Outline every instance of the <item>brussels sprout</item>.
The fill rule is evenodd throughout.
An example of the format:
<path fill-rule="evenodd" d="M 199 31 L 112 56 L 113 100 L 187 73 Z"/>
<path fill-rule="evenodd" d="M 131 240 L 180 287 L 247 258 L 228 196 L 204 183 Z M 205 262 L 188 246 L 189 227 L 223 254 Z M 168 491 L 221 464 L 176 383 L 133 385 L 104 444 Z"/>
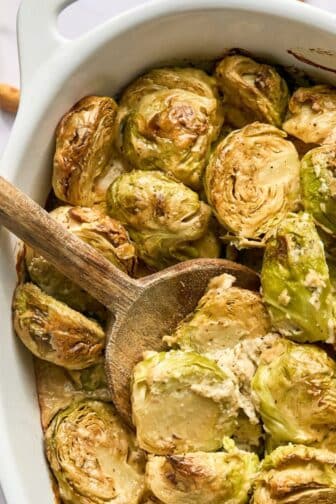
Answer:
<path fill-rule="evenodd" d="M 326 231 L 331 233 L 336 234 L 336 145 L 323 145 L 308 152 L 303 158 L 301 162 L 301 182 L 304 208 L 307 212 L 311 213 L 316 223 Z"/>
<path fill-rule="evenodd" d="M 122 112 L 124 107 L 127 109 L 136 109 L 144 96 L 166 89 L 170 90 L 177 89 L 187 91 L 201 97 L 204 97 L 209 99 L 218 98 L 218 93 L 216 80 L 212 77 L 208 75 L 202 70 L 190 67 L 185 68 L 175 67 L 165 67 L 151 70 L 134 81 L 126 88 L 121 97 L 120 106 Z M 222 123 L 222 111 L 218 104 L 218 128 Z"/>
<path fill-rule="evenodd" d="M 96 322 L 75 311 L 52 297 L 45 294 L 35 285 L 29 283 L 20 285 L 16 288 L 13 300 L 13 313 L 14 327 L 17 334 L 26 347 L 36 356 L 42 359 L 70 369 L 83 369 L 101 361 L 105 344 L 105 335 L 101 326 Z"/>
<path fill-rule="evenodd" d="M 318 85 L 310 87 L 303 87 L 296 90 L 289 102 L 289 112 L 288 117 L 283 124 L 283 129 L 288 133 L 307 143 L 321 144 L 328 136 L 330 132 L 336 125 L 336 89 L 327 85 Z"/>
<path fill-rule="evenodd" d="M 262 360 L 252 381 L 252 389 L 255 396 L 255 402 L 260 412 L 266 432 L 271 436 L 273 446 L 290 442 L 308 445 L 320 446 L 324 445 L 330 431 L 336 431 L 336 363 L 329 357 L 325 351 L 313 345 L 298 344 L 282 339 L 276 342 L 271 349 L 263 353 Z"/>
<path fill-rule="evenodd" d="M 251 122 L 258 121 L 271 124 L 280 127 L 284 118 L 286 112 L 288 100 L 288 89 L 285 81 L 272 66 L 259 63 L 248 57 L 243 55 L 230 55 L 221 60 L 216 69 L 216 75 L 219 86 L 224 95 L 224 108 L 226 116 L 226 120 L 235 127 L 239 128 Z"/>
<path fill-rule="evenodd" d="M 230 453 L 219 452 L 213 453 L 196 452 L 179 455 L 159 456 L 150 456 L 146 468 L 146 484 L 158 499 L 165 504 L 221 504 L 225 503 L 244 504 L 248 502 L 253 481 L 258 471 L 259 461 L 255 454 L 241 452 L 237 450 Z"/>
<path fill-rule="evenodd" d="M 212 361 L 196 353 L 190 352 L 171 351 L 158 353 L 149 356 L 135 366 L 132 387 L 132 402 L 133 420 L 137 430 L 137 437 L 140 447 L 151 453 L 162 454 L 182 453 L 188 451 L 211 451 L 219 449 L 222 445 L 223 436 L 232 434 L 235 430 L 238 404 L 235 394 L 235 387 L 231 379 Z"/>
<path fill-rule="evenodd" d="M 136 504 L 140 501 L 144 488 L 144 477 L 141 465 L 138 461 L 139 455 L 136 451 L 133 436 L 121 422 L 111 404 L 95 401 L 84 401 L 74 403 L 55 417 L 46 432 L 45 437 L 46 454 L 52 471 L 58 483 L 61 497 L 63 502 L 69 504 Z"/>
<path fill-rule="evenodd" d="M 56 149 L 54 160 L 52 183 L 55 194 L 61 200 L 73 205 L 92 206 L 95 199 L 95 193 L 94 189 L 96 181 L 109 164 L 113 151 L 114 130 L 117 111 L 117 106 L 114 100 L 108 97 L 89 96 L 79 101 L 61 120 L 56 131 Z"/>
<path fill-rule="evenodd" d="M 171 346 L 179 346 L 182 350 L 204 353 L 214 357 L 224 349 L 233 346 L 243 340 L 264 336 L 270 329 L 269 317 L 258 293 L 245 289 L 233 286 L 235 279 L 232 275 L 224 274 L 214 278 L 210 281 L 206 292 L 199 302 L 195 311 L 181 322 L 173 335 L 164 339 Z"/>
<path fill-rule="evenodd" d="M 131 165 L 139 169 L 148 170 L 158 169 L 173 175 L 177 179 L 196 189 L 201 188 L 201 178 L 212 143 L 218 136 L 223 120 L 222 110 L 218 97 L 215 81 L 201 70 L 190 68 L 165 68 L 153 70 L 134 82 L 125 92 L 121 100 L 121 107 L 119 115 L 120 149 Z"/>
<path fill-rule="evenodd" d="M 265 235 L 269 234 L 285 215 L 288 211 L 296 209 L 299 198 L 300 187 L 299 182 L 299 173 L 300 167 L 298 155 L 292 143 L 285 139 L 286 134 L 273 126 L 259 123 L 253 123 L 228 135 L 217 147 L 213 153 L 206 170 L 205 181 L 205 187 L 207 198 L 219 221 L 229 232 L 232 240 L 236 240 L 240 245 L 251 246 L 259 245 Z"/>
<path fill-rule="evenodd" d="M 334 338 L 334 323 L 331 299 L 331 286 L 323 246 L 315 227 L 312 217 L 306 213 L 289 214 L 281 223 L 277 229 L 275 237 L 267 243 L 261 275 L 263 297 L 271 316 L 273 327 L 285 336 L 299 342 L 327 341 L 332 342 Z"/>
<path fill-rule="evenodd" d="M 94 247 L 107 259 L 120 269 L 129 274 L 133 274 L 136 266 L 136 254 L 135 247 L 131 243 L 128 235 L 122 224 L 92 208 L 63 206 L 57 208 L 50 213 L 51 216 L 84 241 Z M 31 280 L 39 286 L 46 293 L 67 304 L 74 309 L 86 313 L 103 315 L 105 311 L 101 305 L 86 292 L 61 273 L 44 258 L 30 248 L 26 246 L 26 264 Z"/>
<path fill-rule="evenodd" d="M 252 504 L 334 504 L 336 500 L 336 455 L 328 451 L 299 445 L 291 445 L 278 448 L 266 457 L 262 465 L 262 471 L 256 480 Z"/>
<path fill-rule="evenodd" d="M 111 216 L 116 218 L 126 225 L 132 239 L 136 243 L 139 256 L 150 266 L 157 268 L 163 268 L 179 261 L 199 257 L 202 250 L 208 251 L 202 242 L 196 242 L 203 238 L 208 232 L 211 213 L 210 208 L 200 200 L 197 194 L 182 184 L 157 171 L 147 172 L 138 170 L 120 176 L 110 187 L 107 194 L 107 200 L 108 210 Z"/>

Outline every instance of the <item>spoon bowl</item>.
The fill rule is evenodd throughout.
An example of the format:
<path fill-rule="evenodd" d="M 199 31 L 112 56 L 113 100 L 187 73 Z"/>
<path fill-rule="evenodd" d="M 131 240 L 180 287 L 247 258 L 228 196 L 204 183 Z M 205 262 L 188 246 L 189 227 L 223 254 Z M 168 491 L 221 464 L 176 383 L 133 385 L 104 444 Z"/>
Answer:
<path fill-rule="evenodd" d="M 204 293 L 210 279 L 225 272 L 232 275 L 236 278 L 236 285 L 247 289 L 256 290 L 259 286 L 259 279 L 256 273 L 245 267 L 227 260 L 215 259 L 198 259 L 181 263 L 138 281 L 138 296 L 124 312 L 119 311 L 115 320 L 110 324 L 107 332 L 106 365 L 106 370 L 108 381 L 112 394 L 112 398 L 119 412 L 127 422 L 131 424 L 130 384 L 132 371 L 136 363 L 142 359 L 144 352 L 150 350 L 159 351 L 165 348 L 162 342 L 162 337 L 172 332 L 183 318 L 194 310 L 199 300 Z"/>

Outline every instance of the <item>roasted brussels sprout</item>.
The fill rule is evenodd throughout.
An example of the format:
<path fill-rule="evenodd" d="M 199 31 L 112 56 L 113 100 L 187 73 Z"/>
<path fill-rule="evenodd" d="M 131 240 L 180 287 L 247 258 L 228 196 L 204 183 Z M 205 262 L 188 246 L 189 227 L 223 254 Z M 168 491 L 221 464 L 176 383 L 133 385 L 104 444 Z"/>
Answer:
<path fill-rule="evenodd" d="M 94 247 L 107 259 L 124 272 L 133 275 L 136 265 L 136 253 L 134 245 L 130 241 L 128 234 L 123 226 L 118 222 L 97 210 L 92 208 L 63 206 L 57 208 L 51 212 L 51 216 L 84 241 Z M 104 308 L 86 292 L 61 273 L 44 258 L 29 247 L 26 247 L 26 264 L 29 275 L 32 281 L 48 294 L 65 303 L 74 309 L 88 314 L 105 314 Z"/>
<path fill-rule="evenodd" d="M 197 194 L 179 182 L 158 171 L 145 172 L 139 170 L 119 176 L 110 187 L 107 194 L 107 204 L 110 215 L 121 221 L 127 228 L 132 239 L 136 243 L 139 256 L 150 266 L 160 269 L 180 261 L 199 257 L 203 250 L 209 255 L 211 248 L 216 255 L 219 251 L 219 247 L 205 247 L 202 239 L 208 233 L 211 213 L 210 207 L 200 200 Z"/>
<path fill-rule="evenodd" d="M 229 237 L 243 246 L 254 246 L 260 244 L 263 240 L 264 235 L 268 235 L 289 211 L 296 209 L 300 193 L 299 177 L 300 167 L 298 155 L 292 143 L 285 139 L 286 134 L 272 125 L 253 123 L 228 135 L 217 147 L 211 157 L 205 173 L 205 187 L 207 198 L 219 221 L 229 232 Z"/>
<path fill-rule="evenodd" d="M 137 437 L 140 447 L 151 453 L 162 454 L 183 453 L 189 451 L 211 451 L 219 449 L 222 445 L 223 436 L 232 434 L 235 428 L 238 409 L 238 403 L 235 393 L 236 389 L 232 380 L 212 361 L 194 352 L 171 351 L 158 353 L 149 356 L 135 366 L 132 387 L 132 402 L 133 420 L 137 430 Z"/>
<path fill-rule="evenodd" d="M 306 213 L 299 214 L 289 214 L 280 224 L 276 231 L 276 235 L 267 243 L 261 274 L 263 297 L 270 313 L 273 327 L 285 336 L 299 342 L 325 341 L 334 342 L 334 320 L 331 299 L 331 286 L 323 246 L 315 227 L 312 217 Z"/>
<path fill-rule="evenodd" d="M 336 500 L 336 455 L 326 450 L 321 450 L 299 445 L 291 445 L 278 448 L 265 458 L 260 475 L 256 479 L 254 495 L 252 504 L 334 504 Z"/>
<path fill-rule="evenodd" d="M 136 450 L 133 436 L 121 422 L 111 404 L 95 401 L 81 401 L 73 404 L 63 411 L 59 412 L 51 423 L 45 434 L 45 441 L 47 457 L 54 475 L 58 483 L 61 497 L 64 503 L 71 504 L 104 504 L 108 503 L 133 504 L 138 504 L 144 490 L 144 476 L 142 470 L 142 465 L 139 461 L 139 455 Z"/>
<path fill-rule="evenodd" d="M 288 133 L 298 138 L 306 143 L 321 144 L 327 138 L 331 131 L 336 125 L 336 89 L 327 85 L 318 85 L 310 87 L 303 87 L 296 90 L 289 101 L 289 115 L 283 125 L 283 129 Z"/>
<path fill-rule="evenodd" d="M 233 346 L 243 340 L 264 336 L 270 329 L 270 320 L 259 293 L 233 286 L 235 279 L 232 275 L 224 274 L 214 278 L 210 281 L 206 292 L 200 300 L 196 309 L 191 315 L 181 322 L 173 335 L 164 339 L 171 346 L 178 346 L 183 350 L 204 353 L 214 357 L 224 349 Z"/>
<path fill-rule="evenodd" d="M 105 344 L 105 333 L 99 324 L 44 293 L 35 285 L 28 283 L 19 285 L 16 289 L 13 300 L 13 313 L 14 327 L 17 334 L 26 347 L 37 357 L 69 369 L 83 369 L 101 361 Z"/>
<path fill-rule="evenodd" d="M 313 216 L 315 222 L 326 231 L 336 235 L 336 145 L 323 145 L 308 152 L 303 158 L 301 162 L 301 181 L 304 209 Z"/>
<path fill-rule="evenodd" d="M 218 136 L 223 120 L 223 116 L 217 92 L 215 80 L 201 70 L 190 68 L 164 68 L 153 70 L 138 79 L 127 88 L 121 100 L 121 107 L 119 115 L 120 149 L 131 165 L 138 169 L 149 170 L 161 170 L 170 174 L 190 187 L 197 189 L 201 188 L 201 178 L 212 143 Z"/>
<path fill-rule="evenodd" d="M 52 183 L 55 194 L 61 200 L 73 205 L 92 206 L 95 200 L 95 193 L 94 189 L 96 181 L 109 164 L 114 149 L 114 132 L 117 109 L 117 105 L 113 99 L 109 97 L 89 96 L 79 101 L 61 120 L 56 131 L 56 149 L 54 160 Z"/>
<path fill-rule="evenodd" d="M 222 504 L 226 502 L 234 504 L 246 504 L 248 500 L 253 481 L 257 473 L 259 464 L 258 457 L 254 454 L 241 452 L 237 450 L 230 453 L 219 452 L 213 453 L 196 452 L 180 455 L 158 456 L 150 456 L 146 468 L 146 479 L 147 485 L 156 497 L 165 504 Z"/>
<path fill-rule="evenodd" d="M 259 63 L 248 57 L 243 55 L 229 55 L 220 61 L 216 69 L 216 75 L 219 86 L 223 93 L 224 97 L 224 107 L 226 120 L 235 127 L 240 128 L 251 122 L 258 121 L 272 124 L 280 128 L 286 112 L 288 100 L 288 89 L 285 81 L 272 66 Z"/>
<path fill-rule="evenodd" d="M 330 432 L 336 430 L 336 419 L 335 415 L 336 401 L 336 364 L 323 349 L 313 345 L 297 344 L 285 339 L 281 339 L 276 342 L 270 350 L 264 352 L 256 373 L 252 381 L 252 389 L 255 396 L 255 403 L 261 415 L 266 432 L 270 435 L 272 446 L 288 443 L 297 443 L 319 447 L 328 445 L 328 439 Z"/>
<path fill-rule="evenodd" d="M 187 91 L 199 96 L 204 97 L 209 99 L 218 98 L 218 93 L 216 80 L 208 75 L 202 70 L 190 67 L 167 67 L 165 68 L 159 68 L 151 70 L 134 81 L 126 88 L 121 97 L 121 110 L 124 106 L 128 109 L 136 109 L 141 101 L 143 97 L 158 91 L 166 89 L 179 89 Z M 219 106 L 217 110 L 219 115 L 218 120 L 219 125 L 222 121 L 222 112 Z"/>

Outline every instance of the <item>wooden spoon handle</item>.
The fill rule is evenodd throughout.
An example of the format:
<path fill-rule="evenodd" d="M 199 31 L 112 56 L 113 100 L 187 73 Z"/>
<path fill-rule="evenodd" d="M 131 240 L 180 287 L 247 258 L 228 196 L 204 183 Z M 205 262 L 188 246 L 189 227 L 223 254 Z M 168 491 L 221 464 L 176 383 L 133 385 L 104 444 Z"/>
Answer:
<path fill-rule="evenodd" d="M 0 176 L 0 223 L 33 248 L 64 274 L 88 292 L 115 314 L 126 310 L 142 289 L 141 285 L 116 268 L 97 251 L 70 232 L 62 225 L 57 222 L 41 207 L 26 195 Z"/>

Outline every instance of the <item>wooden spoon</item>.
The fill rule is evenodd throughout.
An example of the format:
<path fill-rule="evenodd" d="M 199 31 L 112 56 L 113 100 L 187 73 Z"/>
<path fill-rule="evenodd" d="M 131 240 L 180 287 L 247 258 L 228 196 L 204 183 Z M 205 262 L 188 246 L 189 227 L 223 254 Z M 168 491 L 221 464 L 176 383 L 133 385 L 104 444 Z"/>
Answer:
<path fill-rule="evenodd" d="M 130 379 L 134 365 L 141 359 L 144 350 L 158 350 L 162 348 L 161 338 L 172 331 L 181 320 L 194 309 L 199 299 L 204 292 L 210 278 L 225 272 L 236 276 L 236 285 L 254 290 L 259 288 L 259 279 L 256 273 L 246 267 L 226 260 L 216 259 L 202 259 L 184 262 L 140 280 L 133 280 L 115 267 L 96 250 L 82 241 L 51 217 L 48 213 L 32 200 L 0 176 L 0 222 L 49 261 L 63 273 L 87 291 L 112 312 L 107 332 L 106 369 L 114 403 L 119 412 L 127 422 L 131 424 Z"/>

